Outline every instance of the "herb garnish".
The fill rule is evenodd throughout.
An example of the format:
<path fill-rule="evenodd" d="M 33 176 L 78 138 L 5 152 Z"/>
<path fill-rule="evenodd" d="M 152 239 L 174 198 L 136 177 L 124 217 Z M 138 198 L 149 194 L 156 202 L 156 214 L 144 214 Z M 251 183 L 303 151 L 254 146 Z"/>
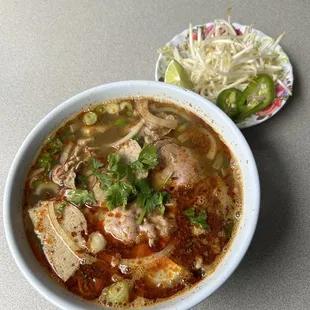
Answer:
<path fill-rule="evenodd" d="M 77 178 L 76 178 L 79 183 L 79 184 L 83 189 L 87 189 L 88 183 L 88 181 L 86 177 L 82 175 L 77 175 Z"/>
<path fill-rule="evenodd" d="M 206 211 L 204 210 L 200 210 L 200 212 L 198 216 L 195 216 L 195 208 L 193 207 L 188 209 L 183 212 L 186 217 L 187 217 L 191 224 L 197 224 L 204 228 L 204 229 L 209 230 L 210 228 L 206 221 L 207 217 Z"/>
<path fill-rule="evenodd" d="M 68 202 L 63 202 L 57 209 L 57 216 L 58 218 L 62 218 L 64 209 L 66 207 L 67 203 Z"/>
<path fill-rule="evenodd" d="M 165 209 L 164 205 L 169 198 L 169 193 L 165 192 L 157 192 L 152 189 L 147 179 L 136 180 L 133 172 L 142 172 L 155 168 L 158 163 L 157 152 L 156 146 L 144 145 L 138 159 L 131 164 L 122 163 L 120 154 L 116 153 L 110 153 L 108 157 L 108 164 L 104 172 L 100 172 L 99 169 L 103 167 L 103 163 L 94 158 L 92 161 L 92 168 L 93 174 L 99 181 L 102 189 L 106 191 L 106 201 L 108 209 L 113 209 L 118 206 L 123 206 L 124 209 L 128 202 L 136 200 L 139 207 L 143 209 L 137 223 L 141 225 L 144 216 L 152 212 L 156 209 L 162 214 L 164 214 Z"/>
<path fill-rule="evenodd" d="M 137 202 L 139 206 L 143 209 L 143 211 L 137 221 L 137 224 L 141 224 L 143 219 L 145 215 L 151 213 L 157 208 L 159 212 L 163 215 L 165 211 L 165 209 L 164 205 L 167 201 L 169 198 L 169 193 L 167 192 L 157 192 L 152 189 L 147 179 L 141 179 L 136 182 L 136 187 L 138 192 L 137 197 Z"/>
<path fill-rule="evenodd" d="M 131 165 L 132 169 L 133 169 L 139 172 L 147 171 L 156 167 L 158 163 L 158 161 L 157 150 L 155 146 L 147 145 L 145 145 L 142 149 L 140 154 L 138 160 L 132 163 Z"/>
<path fill-rule="evenodd" d="M 96 200 L 92 191 L 88 192 L 90 191 L 79 189 L 73 189 L 75 190 L 70 190 L 66 192 L 66 196 L 68 200 L 69 201 L 77 205 L 82 205 L 86 203 L 87 201 L 89 202 L 96 203 Z"/>

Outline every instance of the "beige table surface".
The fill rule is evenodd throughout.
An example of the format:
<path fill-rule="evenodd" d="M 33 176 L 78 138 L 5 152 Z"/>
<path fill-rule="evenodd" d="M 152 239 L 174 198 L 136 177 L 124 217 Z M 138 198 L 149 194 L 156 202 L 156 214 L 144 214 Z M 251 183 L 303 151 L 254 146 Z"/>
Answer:
<path fill-rule="evenodd" d="M 2 205 L 3 191 L 8 171 L 15 154 L 24 139 L 41 118 L 64 100 L 88 88 L 111 81 L 131 79 L 153 79 L 157 55 L 156 50 L 177 33 L 186 28 L 189 21 L 196 25 L 220 17 L 225 17 L 227 7 L 233 6 L 233 20 L 245 24 L 256 23 L 257 28 L 274 37 L 287 30 L 282 45 L 290 57 L 295 71 L 294 97 L 290 99 L 284 110 L 272 119 L 259 126 L 243 131 L 255 155 L 261 177 L 262 191 L 261 211 L 257 231 L 251 246 L 243 261 L 228 281 L 215 293 L 194 309 L 202 309 L 310 309 L 310 176 L 310 4 L 310 0 L 236 1 L 209 0 L 193 1 L 163 1 L 147 0 L 125 1 L 39 0 L 27 1 L 0 0 L 0 155 L 0 197 Z M 10 254 L 5 240 L 1 211 L 0 228 L 0 309 L 49 310 L 56 309 L 33 289 L 22 276 Z"/>

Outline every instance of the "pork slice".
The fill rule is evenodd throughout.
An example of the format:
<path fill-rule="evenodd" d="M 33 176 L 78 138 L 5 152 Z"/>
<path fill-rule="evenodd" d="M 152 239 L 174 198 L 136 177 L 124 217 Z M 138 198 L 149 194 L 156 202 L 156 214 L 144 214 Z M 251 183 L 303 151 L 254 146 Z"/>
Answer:
<path fill-rule="evenodd" d="M 48 213 L 48 208 L 51 203 L 56 211 L 62 206 L 62 202 L 43 201 L 40 202 L 34 207 L 29 210 L 30 217 L 34 226 L 35 232 L 40 240 L 46 257 L 49 263 L 56 273 L 63 281 L 67 281 L 79 268 L 79 259 L 64 242 L 62 238 L 56 232 L 51 223 Z M 62 210 L 62 217 L 60 224 L 63 229 L 72 240 L 80 247 L 85 247 L 85 241 L 82 235 L 83 231 L 87 233 L 86 221 L 82 213 L 75 207 L 68 203 Z"/>
<path fill-rule="evenodd" d="M 150 123 L 146 123 L 143 129 L 142 134 L 146 143 L 151 144 L 153 144 L 158 141 L 165 136 L 170 133 L 171 129 L 172 128 L 169 128 Z M 159 113 L 155 116 L 168 120 L 172 120 L 173 121 L 177 119 L 172 115 L 171 115 L 164 113 Z"/>
<path fill-rule="evenodd" d="M 119 148 L 118 153 L 121 157 L 122 162 L 126 164 L 130 164 L 138 160 L 140 154 L 142 149 L 138 142 L 132 139 L 130 139 Z M 137 179 L 140 179 L 145 178 L 149 175 L 147 171 L 144 172 L 139 172 L 135 173 Z"/>
<path fill-rule="evenodd" d="M 111 211 L 105 214 L 104 221 L 104 228 L 106 232 L 111 234 L 115 238 L 124 243 L 131 243 L 135 241 L 138 235 L 138 231 L 136 222 L 137 218 L 136 212 L 135 208 L 130 208 L 124 211 L 120 206 Z"/>
<path fill-rule="evenodd" d="M 101 206 L 105 202 L 106 196 L 106 192 L 101 188 L 99 180 L 98 182 L 97 180 L 92 190 L 93 192 L 98 205 Z"/>
<path fill-rule="evenodd" d="M 76 188 L 75 183 L 76 173 L 80 168 L 83 164 L 82 158 L 88 156 L 84 152 L 84 147 L 77 145 L 75 146 L 71 141 L 64 149 L 62 153 L 60 159 L 60 164 L 54 167 L 51 173 L 51 177 L 52 181 L 60 186 L 65 186 L 71 188 Z"/>
<path fill-rule="evenodd" d="M 161 164 L 162 169 L 155 169 L 152 173 L 151 177 L 152 183 L 155 188 L 159 190 L 162 186 L 167 178 L 167 177 L 171 176 L 168 183 L 170 185 L 175 189 L 177 189 L 180 187 L 188 188 L 188 189 L 193 187 L 195 183 L 197 183 L 201 177 L 202 168 L 194 152 L 186 147 L 180 146 L 174 143 L 170 143 L 162 146 L 159 150 L 160 166 Z"/>

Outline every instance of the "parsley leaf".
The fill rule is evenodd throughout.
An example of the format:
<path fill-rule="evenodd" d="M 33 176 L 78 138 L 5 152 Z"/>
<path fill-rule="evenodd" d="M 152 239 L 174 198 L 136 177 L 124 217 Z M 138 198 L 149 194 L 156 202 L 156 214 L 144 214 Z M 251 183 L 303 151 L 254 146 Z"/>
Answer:
<path fill-rule="evenodd" d="M 98 170 L 102 167 L 103 167 L 104 164 L 98 160 L 94 158 L 92 158 L 91 165 L 93 173 L 94 174 L 98 173 Z"/>
<path fill-rule="evenodd" d="M 103 190 L 107 190 L 113 183 L 113 180 L 111 176 L 105 173 L 99 173 L 95 174 L 95 175 L 99 181 L 100 183 L 100 185 Z"/>
<path fill-rule="evenodd" d="M 57 209 L 57 217 L 60 218 L 62 217 L 64 208 L 66 207 L 67 203 L 68 202 L 63 202 Z"/>
<path fill-rule="evenodd" d="M 107 205 L 109 209 L 113 209 L 118 206 L 121 205 L 124 207 L 127 205 L 128 199 L 130 195 L 136 195 L 136 189 L 131 184 L 124 181 L 116 181 L 115 183 L 108 188 L 107 193 L 106 199 Z"/>
<path fill-rule="evenodd" d="M 109 170 L 114 172 L 117 171 L 118 165 L 120 161 L 120 156 L 121 158 L 120 154 L 116 153 L 110 153 L 108 156 L 108 164 L 109 162 L 108 168 Z"/>
<path fill-rule="evenodd" d="M 143 163 L 138 160 L 134 162 L 130 165 L 133 170 L 140 171 L 140 172 L 145 170 L 144 167 Z"/>
<path fill-rule="evenodd" d="M 186 217 L 187 217 L 191 224 L 197 224 L 201 226 L 203 228 L 207 230 L 211 229 L 210 228 L 206 221 L 207 215 L 205 210 L 200 210 L 200 212 L 198 216 L 195 216 L 195 208 L 193 207 L 188 209 L 183 212 Z"/>
<path fill-rule="evenodd" d="M 76 178 L 81 188 L 82 187 L 83 189 L 87 189 L 88 184 L 88 180 L 85 176 L 81 175 L 77 175 L 77 178 Z"/>
<path fill-rule="evenodd" d="M 159 210 L 160 214 L 164 214 L 165 209 L 164 204 L 169 198 L 169 193 L 165 192 L 155 192 L 150 186 L 146 179 L 142 179 L 138 181 L 135 184 L 138 191 L 137 198 L 137 202 L 139 206 L 143 209 L 143 211 L 137 221 L 137 224 L 141 224 L 144 217 L 146 215 L 153 212 L 156 208 Z"/>
<path fill-rule="evenodd" d="M 89 202 L 96 203 L 96 200 L 92 191 L 88 192 L 87 190 L 77 189 L 73 189 L 75 190 L 70 190 L 66 192 L 66 196 L 69 201 L 77 205 L 82 205 L 86 203 L 87 201 Z"/>
<path fill-rule="evenodd" d="M 138 171 L 147 170 L 148 170 L 152 169 L 156 167 L 158 163 L 157 148 L 154 146 L 149 145 L 145 145 L 142 149 L 140 154 L 138 160 L 131 165 Z"/>

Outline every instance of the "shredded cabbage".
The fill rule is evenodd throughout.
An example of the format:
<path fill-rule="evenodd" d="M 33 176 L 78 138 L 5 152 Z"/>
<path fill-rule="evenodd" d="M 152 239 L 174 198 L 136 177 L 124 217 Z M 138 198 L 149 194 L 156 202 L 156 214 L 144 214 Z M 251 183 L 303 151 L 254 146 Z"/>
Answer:
<path fill-rule="evenodd" d="M 159 52 L 170 59 L 172 58 L 179 62 L 187 71 L 194 85 L 194 90 L 204 97 L 214 102 L 221 91 L 234 87 L 243 91 L 254 76 L 261 73 L 266 73 L 271 75 L 275 83 L 279 83 L 291 95 L 290 89 L 284 85 L 282 81 L 284 77 L 283 67 L 278 65 L 278 61 L 280 56 L 275 50 L 285 33 L 281 34 L 277 40 L 267 40 L 263 42 L 257 39 L 257 32 L 251 30 L 253 25 L 247 26 L 242 34 L 234 28 L 230 20 L 230 10 L 228 10 L 228 21 L 221 19 L 216 19 L 213 25 L 199 27 L 193 30 L 191 23 L 189 26 L 189 31 L 186 41 L 183 45 L 175 46 L 166 46 Z"/>

